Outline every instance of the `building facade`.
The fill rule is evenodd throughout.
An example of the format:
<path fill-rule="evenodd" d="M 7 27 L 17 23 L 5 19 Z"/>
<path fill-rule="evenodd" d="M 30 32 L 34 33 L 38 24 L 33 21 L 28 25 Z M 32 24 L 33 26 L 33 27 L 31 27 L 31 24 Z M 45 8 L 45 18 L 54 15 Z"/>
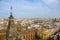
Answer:
<path fill-rule="evenodd" d="M 22 40 L 35 40 L 35 32 L 32 30 L 24 30 L 20 32 L 18 38 Z"/>

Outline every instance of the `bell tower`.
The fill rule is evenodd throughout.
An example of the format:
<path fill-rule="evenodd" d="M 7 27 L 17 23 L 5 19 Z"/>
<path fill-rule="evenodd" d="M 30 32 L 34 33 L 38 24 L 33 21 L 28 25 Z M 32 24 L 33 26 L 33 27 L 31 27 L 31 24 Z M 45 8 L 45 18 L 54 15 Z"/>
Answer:
<path fill-rule="evenodd" d="M 11 6 L 11 10 L 8 22 L 8 25 L 6 33 L 6 40 L 13 40 L 13 36 L 14 37 L 16 32 L 16 28 L 14 24 L 14 18 L 12 14 L 12 8 Z"/>

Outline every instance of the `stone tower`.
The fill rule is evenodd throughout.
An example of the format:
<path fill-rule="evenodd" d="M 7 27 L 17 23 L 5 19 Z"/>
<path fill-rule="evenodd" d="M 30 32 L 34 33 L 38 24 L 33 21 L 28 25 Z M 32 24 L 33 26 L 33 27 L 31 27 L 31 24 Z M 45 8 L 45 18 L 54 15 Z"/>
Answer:
<path fill-rule="evenodd" d="M 11 13 L 10 13 L 8 25 L 6 33 L 6 40 L 13 40 L 13 39 L 16 35 L 16 28 L 14 24 L 14 18 L 12 14 L 12 6 L 11 8 Z"/>

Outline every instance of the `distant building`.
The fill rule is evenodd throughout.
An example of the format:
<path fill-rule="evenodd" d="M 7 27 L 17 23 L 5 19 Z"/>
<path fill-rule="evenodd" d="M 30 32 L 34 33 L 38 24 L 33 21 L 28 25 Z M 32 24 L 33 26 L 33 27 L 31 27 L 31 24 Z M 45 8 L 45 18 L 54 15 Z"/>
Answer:
<path fill-rule="evenodd" d="M 18 24 L 17 27 L 17 31 L 19 32 L 23 30 L 23 26 L 20 24 Z"/>
<path fill-rule="evenodd" d="M 36 29 L 35 32 L 36 36 L 41 39 L 43 40 L 47 40 L 50 35 L 51 37 L 51 29 L 43 28 L 39 28 L 41 29 Z"/>
<path fill-rule="evenodd" d="M 6 36 L 6 30 L 2 29 L 1 31 L 0 29 L 0 40 L 5 40 Z"/>
<path fill-rule="evenodd" d="M 32 30 L 22 30 L 19 34 L 18 38 L 22 40 L 34 40 L 35 38 L 35 32 Z"/>

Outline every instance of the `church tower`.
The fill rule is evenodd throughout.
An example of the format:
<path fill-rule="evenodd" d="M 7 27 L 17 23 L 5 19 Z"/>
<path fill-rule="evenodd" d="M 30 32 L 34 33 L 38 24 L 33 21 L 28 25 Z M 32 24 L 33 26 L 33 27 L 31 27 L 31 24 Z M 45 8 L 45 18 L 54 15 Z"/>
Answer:
<path fill-rule="evenodd" d="M 8 25 L 6 33 L 6 40 L 13 40 L 13 38 L 14 38 L 16 34 L 15 35 L 16 31 L 16 28 L 14 24 L 14 18 L 12 14 L 12 6 L 11 8 L 11 12 L 9 18 Z"/>
<path fill-rule="evenodd" d="M 12 6 L 11 8 L 11 12 L 9 17 L 10 25 L 12 28 L 14 24 L 14 18 L 12 14 Z"/>

